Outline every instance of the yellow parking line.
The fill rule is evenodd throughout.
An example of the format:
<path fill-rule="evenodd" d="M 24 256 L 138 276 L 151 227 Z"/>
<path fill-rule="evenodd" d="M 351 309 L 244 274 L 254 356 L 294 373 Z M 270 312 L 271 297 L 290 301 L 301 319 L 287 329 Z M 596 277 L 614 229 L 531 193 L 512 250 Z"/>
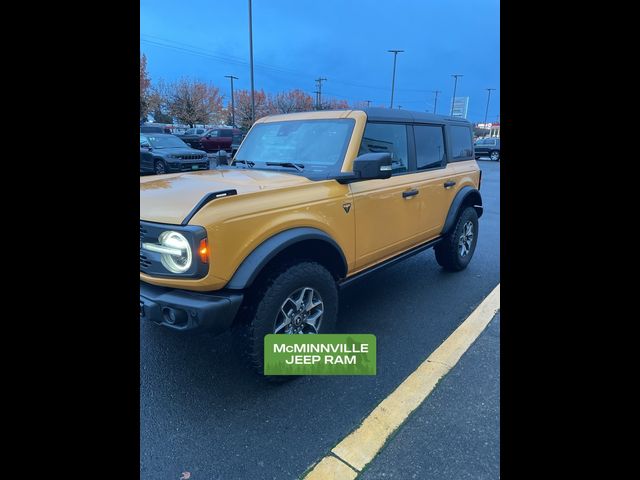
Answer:
<path fill-rule="evenodd" d="M 500 283 L 467 318 L 435 351 L 365 418 L 361 425 L 332 449 L 333 455 L 327 455 L 307 473 L 304 480 L 352 480 L 377 454 L 387 441 L 389 437 L 428 396 L 442 377 L 448 373 L 482 332 L 500 308 Z"/>

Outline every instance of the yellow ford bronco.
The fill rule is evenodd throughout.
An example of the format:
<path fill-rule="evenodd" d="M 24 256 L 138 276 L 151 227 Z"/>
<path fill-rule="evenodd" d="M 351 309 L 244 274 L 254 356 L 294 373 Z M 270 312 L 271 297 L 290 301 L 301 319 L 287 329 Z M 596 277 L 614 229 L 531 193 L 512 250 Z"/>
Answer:
<path fill-rule="evenodd" d="M 447 270 L 464 270 L 473 256 L 478 236 L 478 220 L 483 210 L 480 192 L 481 173 L 474 155 L 471 124 L 463 119 L 402 110 L 372 108 L 363 110 L 321 111 L 269 116 L 255 122 L 229 165 L 214 170 L 140 178 L 140 317 L 178 331 L 203 330 L 218 332 L 234 327 L 254 367 L 262 373 L 263 339 L 266 334 L 331 333 L 336 323 L 339 288 L 432 246 L 438 263 Z"/>

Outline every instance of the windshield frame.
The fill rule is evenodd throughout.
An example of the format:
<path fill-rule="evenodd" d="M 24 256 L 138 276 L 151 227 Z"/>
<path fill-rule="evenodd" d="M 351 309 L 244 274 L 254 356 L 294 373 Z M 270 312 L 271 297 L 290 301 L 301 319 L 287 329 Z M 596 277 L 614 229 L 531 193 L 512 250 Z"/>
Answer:
<path fill-rule="evenodd" d="M 249 168 L 254 170 L 275 171 L 281 171 L 297 175 L 301 175 L 313 180 L 334 178 L 335 176 L 340 174 L 355 129 L 356 123 L 355 118 L 323 118 L 319 119 L 315 118 L 283 120 L 256 123 L 244 137 L 240 147 L 234 157 L 233 167 L 242 169 Z M 273 126 L 274 124 L 297 123 L 310 123 L 314 122 L 337 122 L 349 124 L 348 128 L 345 133 L 345 137 L 336 161 L 332 164 L 321 164 L 309 162 L 305 164 L 302 160 L 298 159 L 285 160 L 277 158 L 270 159 L 267 161 L 257 161 L 251 158 L 242 158 L 243 149 L 248 148 L 250 136 L 256 134 L 253 130 L 267 126 Z M 273 162 L 295 163 L 304 166 L 301 171 L 291 167 L 271 165 L 266 164 Z M 321 172 L 309 170 L 311 166 L 326 166 L 325 170 Z M 253 164 L 253 166 L 243 163 L 245 160 Z"/>

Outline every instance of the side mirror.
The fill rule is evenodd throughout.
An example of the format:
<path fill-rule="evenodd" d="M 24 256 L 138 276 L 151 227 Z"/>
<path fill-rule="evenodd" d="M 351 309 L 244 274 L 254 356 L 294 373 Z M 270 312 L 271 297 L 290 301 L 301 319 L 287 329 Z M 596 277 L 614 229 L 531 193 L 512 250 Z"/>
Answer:
<path fill-rule="evenodd" d="M 339 183 L 351 183 L 355 181 L 378 179 L 386 179 L 391 177 L 392 173 L 392 154 L 388 153 L 368 153 L 360 156 L 355 159 L 353 165 L 353 173 L 346 173 L 342 174 L 337 179 Z"/>

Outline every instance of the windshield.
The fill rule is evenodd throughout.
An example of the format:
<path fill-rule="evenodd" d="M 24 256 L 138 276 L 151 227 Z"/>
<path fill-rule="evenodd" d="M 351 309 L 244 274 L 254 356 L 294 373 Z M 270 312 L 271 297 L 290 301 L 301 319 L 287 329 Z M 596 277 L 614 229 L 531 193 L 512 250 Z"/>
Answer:
<path fill-rule="evenodd" d="M 148 135 L 147 138 L 152 147 L 157 149 L 168 148 L 191 148 L 180 139 L 172 135 L 154 136 Z"/>
<path fill-rule="evenodd" d="M 244 161 L 255 163 L 254 168 L 296 170 L 282 165 L 267 165 L 267 163 L 294 163 L 303 167 L 303 174 L 332 174 L 340 171 L 355 122 L 353 119 L 331 119 L 329 120 L 297 120 L 263 123 L 255 124 L 244 140 L 234 159 L 239 162 Z"/>

